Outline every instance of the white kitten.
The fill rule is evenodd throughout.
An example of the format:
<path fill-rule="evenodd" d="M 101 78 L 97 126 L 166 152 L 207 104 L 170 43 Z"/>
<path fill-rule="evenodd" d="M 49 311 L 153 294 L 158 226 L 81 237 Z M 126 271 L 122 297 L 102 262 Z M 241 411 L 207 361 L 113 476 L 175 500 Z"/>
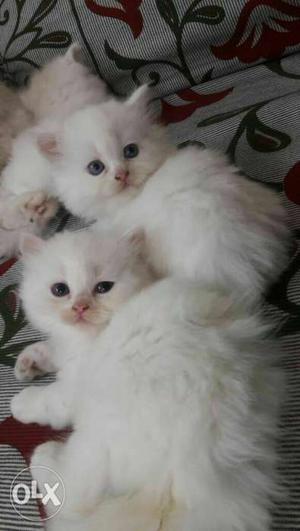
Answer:
<path fill-rule="evenodd" d="M 45 126 L 43 122 L 41 124 L 26 130 L 14 141 L 12 148 L 11 160 L 2 173 L 2 184 L 0 192 L 3 197 L 3 204 L 0 210 L 1 226 L 8 229 L 23 228 L 28 225 L 28 222 L 32 217 L 36 211 L 34 201 L 37 207 L 52 196 L 55 196 L 55 191 L 51 177 L 51 164 L 46 158 L 41 155 L 37 142 L 37 138 Z M 47 128 L 53 127 L 56 130 L 56 122 L 47 120 Z M 58 205 L 56 200 L 56 210 Z M 28 203 L 32 200 L 33 204 Z"/>
<path fill-rule="evenodd" d="M 5 234 L 2 230 L 0 236 L 0 255 L 5 254 L 9 255 L 18 249 L 19 235 L 16 229 L 20 229 L 40 235 L 41 230 L 57 212 L 59 204 L 53 197 L 55 193 L 51 176 L 51 165 L 41 154 L 36 140 L 44 129 L 57 129 L 57 124 L 66 116 L 88 104 L 102 102 L 107 96 L 105 86 L 102 80 L 90 72 L 79 60 L 80 49 L 77 44 L 71 46 L 67 53 L 61 57 L 57 57 L 39 71 L 34 73 L 28 88 L 20 92 L 20 97 L 24 105 L 32 114 L 38 125 L 23 132 L 14 142 L 12 146 L 11 160 L 3 172 L 2 177 L 2 186 L 0 190 L 0 219 L 1 227 L 13 232 Z M 44 148 L 43 139 L 39 139 Z M 47 150 L 52 148 L 47 143 Z"/>
<path fill-rule="evenodd" d="M 25 130 L 16 138 L 12 146 L 11 159 L 2 172 L 0 191 L 0 256 L 12 256 L 19 252 L 21 230 L 33 234 L 40 235 L 48 223 L 58 211 L 59 203 L 55 196 L 51 180 L 51 164 L 41 154 L 37 146 L 35 133 L 40 130 L 38 126 Z"/>
<path fill-rule="evenodd" d="M 12 143 L 15 137 L 33 123 L 33 117 L 27 108 L 26 110 L 17 91 L 7 86 L 3 83 L 0 83 L 0 172 L 4 168 L 11 154 Z"/>
<path fill-rule="evenodd" d="M 40 121 L 50 117 L 62 119 L 77 110 L 89 104 L 103 102 L 107 97 L 106 87 L 103 81 L 93 74 L 89 70 L 82 62 L 80 46 L 76 43 L 70 46 L 65 55 L 57 57 L 32 74 L 28 87 L 17 90 L 9 87 L 3 83 L 0 83 L 0 170 L 5 166 L 11 154 L 12 142 L 23 130 Z"/>
<path fill-rule="evenodd" d="M 173 277 L 156 283 L 139 293 L 118 310 L 107 327 L 81 358 L 81 367 L 73 409 L 74 432 L 66 443 L 49 442 L 36 448 L 31 465 L 45 465 L 62 476 L 66 492 L 66 499 L 58 517 L 54 517 L 49 528 L 58 531 L 158 531 L 266 531 L 269 527 L 271 498 L 277 491 L 274 471 L 276 456 L 274 448 L 277 431 L 277 413 L 281 384 L 280 373 L 272 366 L 273 346 L 264 340 L 267 329 L 260 320 L 240 308 L 232 306 L 229 299 L 222 293 L 203 288 L 198 284 Z M 38 388 L 33 396 L 23 395 L 28 406 L 34 410 L 44 389 Z M 42 491 L 47 480 L 47 469 L 32 469 Z M 59 394 L 48 396 L 49 404 L 64 401 L 63 388 Z M 51 515 L 51 503 L 46 508 Z"/>
<path fill-rule="evenodd" d="M 29 86 L 20 92 L 20 98 L 27 109 L 31 111 L 37 122 L 49 117 L 62 119 L 77 110 L 89 104 L 98 103 L 103 102 L 107 97 L 107 92 L 105 83 L 97 76 L 90 72 L 89 68 L 82 63 L 82 52 L 80 46 L 76 43 L 70 46 L 70 47 L 65 55 L 56 57 L 50 62 L 42 67 L 41 70 L 34 72 L 30 80 Z"/>
<path fill-rule="evenodd" d="M 24 422 L 36 421 L 43 425 L 48 423 L 57 428 L 67 425 L 70 421 L 68 409 L 70 398 L 76 389 L 73 383 L 78 371 L 79 353 L 86 354 L 89 343 L 107 324 L 118 307 L 134 293 L 152 280 L 152 276 L 140 257 L 140 246 L 139 235 L 133 235 L 128 238 L 120 238 L 112 233 L 96 234 L 91 230 L 77 233 L 67 233 L 59 234 L 45 242 L 36 237 L 26 236 L 23 244 L 24 260 L 24 276 L 21 288 L 21 294 L 26 314 L 33 325 L 48 337 L 47 341 L 36 343 L 26 348 L 18 358 L 15 371 L 18 379 L 31 379 L 37 374 L 54 370 L 58 371 L 58 380 L 53 384 L 43 389 L 36 387 L 29 387 L 14 398 L 12 404 L 12 411 L 15 417 Z M 48 407 L 47 400 L 53 394 L 58 397 Z M 60 402 L 60 387 L 65 399 Z"/>
<path fill-rule="evenodd" d="M 77 112 L 66 121 L 61 131 L 55 135 L 49 131 L 48 142 L 40 143 L 42 151 L 56 166 L 54 177 L 58 195 L 72 212 L 90 219 L 108 216 L 125 228 L 141 227 L 145 231 L 151 263 L 159 275 L 174 274 L 192 279 L 221 284 L 242 293 L 249 302 L 259 297 L 269 283 L 275 280 L 287 262 L 289 234 L 285 218 L 285 212 L 276 194 L 265 187 L 237 174 L 237 169 L 229 164 L 225 157 L 209 150 L 190 147 L 177 151 L 168 144 L 163 128 L 153 124 L 148 109 L 148 93 L 142 86 L 125 102 L 111 100 L 97 107 L 91 107 Z"/>
<path fill-rule="evenodd" d="M 133 94 L 129 100 L 124 102 L 112 99 L 100 106 L 91 106 L 75 113 L 66 120 L 56 134 L 45 127 L 45 132 L 40 134 L 39 143 L 41 151 L 54 165 L 54 179 L 57 192 L 69 210 L 89 220 L 94 219 L 111 207 L 113 216 L 117 213 L 117 207 L 123 204 L 127 206 L 131 199 L 139 194 L 146 181 L 163 163 L 168 156 L 176 150 L 169 144 L 165 129 L 152 123 L 150 114 L 147 107 L 148 98 L 144 90 Z M 130 150 L 137 142 L 139 146 L 139 156 L 130 155 Z M 125 186 L 129 172 L 132 186 Z M 125 146 L 129 155 L 124 159 Z"/>

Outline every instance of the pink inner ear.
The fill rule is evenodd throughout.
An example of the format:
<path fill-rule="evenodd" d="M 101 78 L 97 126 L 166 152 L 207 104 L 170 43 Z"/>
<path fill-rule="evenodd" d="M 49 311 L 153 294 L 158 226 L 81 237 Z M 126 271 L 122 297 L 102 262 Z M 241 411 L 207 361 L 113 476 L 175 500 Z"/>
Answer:
<path fill-rule="evenodd" d="M 43 134 L 38 137 L 38 145 L 41 151 L 46 155 L 54 156 L 59 154 L 58 146 L 57 141 L 54 135 L 48 134 Z"/>
<path fill-rule="evenodd" d="M 134 247 L 140 248 L 145 242 L 145 235 L 143 230 L 141 229 L 137 229 L 131 233 L 128 238 L 130 244 Z"/>

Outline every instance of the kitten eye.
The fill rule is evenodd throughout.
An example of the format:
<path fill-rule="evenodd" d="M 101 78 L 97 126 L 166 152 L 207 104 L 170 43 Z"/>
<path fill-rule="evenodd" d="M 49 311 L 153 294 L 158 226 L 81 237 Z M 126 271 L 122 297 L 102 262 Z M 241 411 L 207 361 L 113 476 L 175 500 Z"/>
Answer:
<path fill-rule="evenodd" d="M 56 297 L 63 297 L 70 293 L 70 291 L 68 285 L 65 283 L 56 283 L 52 285 L 51 290 L 52 294 Z"/>
<path fill-rule="evenodd" d="M 95 286 L 94 291 L 96 293 L 103 294 L 108 292 L 113 288 L 114 284 L 114 282 L 107 281 L 103 281 L 101 282 L 100 282 Z"/>
<path fill-rule="evenodd" d="M 139 153 L 139 149 L 137 144 L 133 143 L 126 145 L 123 150 L 124 158 L 127 159 L 135 158 Z"/>
<path fill-rule="evenodd" d="M 87 169 L 90 174 L 95 176 L 101 174 L 105 168 L 104 164 L 99 160 L 98 159 L 92 161 L 88 164 Z"/>

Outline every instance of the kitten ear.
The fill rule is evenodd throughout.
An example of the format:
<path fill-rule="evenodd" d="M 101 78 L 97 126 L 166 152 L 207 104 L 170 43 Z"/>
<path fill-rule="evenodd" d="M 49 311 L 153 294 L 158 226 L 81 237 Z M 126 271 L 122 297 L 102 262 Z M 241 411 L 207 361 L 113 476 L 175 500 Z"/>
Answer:
<path fill-rule="evenodd" d="M 64 56 L 68 63 L 69 62 L 74 62 L 84 64 L 83 51 L 79 43 L 75 42 L 76 43 L 71 44 Z"/>
<path fill-rule="evenodd" d="M 142 85 L 134 91 L 131 95 L 126 101 L 126 105 L 135 108 L 140 115 L 145 115 L 150 116 L 149 108 L 149 104 L 151 100 L 151 91 L 148 85 Z"/>
<path fill-rule="evenodd" d="M 20 235 L 19 248 L 22 257 L 27 258 L 25 257 L 30 256 L 37 253 L 41 250 L 44 245 L 44 240 L 32 234 L 28 233 L 23 233 Z"/>
<path fill-rule="evenodd" d="M 127 240 L 131 249 L 132 252 L 137 256 L 139 256 L 143 257 L 145 252 L 145 234 L 143 230 L 139 228 L 127 234 Z"/>
<path fill-rule="evenodd" d="M 42 132 L 38 134 L 37 143 L 38 147 L 42 154 L 48 158 L 48 159 L 52 160 L 58 157 L 61 153 L 59 143 L 58 135 L 53 132 Z"/>

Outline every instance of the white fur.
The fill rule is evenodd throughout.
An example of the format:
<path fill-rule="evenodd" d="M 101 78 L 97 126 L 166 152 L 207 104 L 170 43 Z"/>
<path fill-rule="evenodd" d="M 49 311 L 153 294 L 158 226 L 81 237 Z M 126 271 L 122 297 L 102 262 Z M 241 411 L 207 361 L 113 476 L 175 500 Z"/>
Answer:
<path fill-rule="evenodd" d="M 0 83 L 0 172 L 6 164 L 11 154 L 11 150 L 13 141 L 26 127 L 30 127 L 33 121 L 33 116 L 23 104 L 17 91 L 7 86 L 3 83 Z"/>
<path fill-rule="evenodd" d="M 32 112 L 37 122 L 49 117 L 61 119 L 67 116 L 86 105 L 94 103 L 99 103 L 105 100 L 107 96 L 106 87 L 103 81 L 95 75 L 91 73 L 87 66 L 82 63 L 82 53 L 79 45 L 75 43 L 70 47 L 65 55 L 56 57 L 50 62 L 34 73 L 30 80 L 29 86 L 21 91 L 20 96 L 25 107 Z"/>
<path fill-rule="evenodd" d="M 80 377 L 74 402 L 70 409 L 75 431 L 66 443 L 48 443 L 39 447 L 34 454 L 31 464 L 48 466 L 62 476 L 66 490 L 66 500 L 59 516 L 50 520 L 49 529 L 56 531 L 158 531 L 266 531 L 269 527 L 271 498 L 277 491 L 274 469 L 276 461 L 274 446 L 277 429 L 277 410 L 281 387 L 280 373 L 273 366 L 273 346 L 264 340 L 267 329 L 259 320 L 238 307 L 234 307 L 223 293 L 187 281 L 171 278 L 156 283 L 135 296 L 117 311 L 107 328 L 84 350 L 86 358 L 81 357 Z M 63 395 L 57 395 L 57 387 L 54 395 L 48 394 L 49 404 L 63 403 Z M 33 468 L 33 473 L 41 487 L 47 476 Z M 33 408 L 39 396 L 46 389 L 37 388 L 31 397 Z"/>
<path fill-rule="evenodd" d="M 122 304 L 134 293 L 152 280 L 152 275 L 140 257 L 140 248 L 143 244 L 142 238 L 137 234 L 129 238 L 121 238 L 110 231 L 100 235 L 89 230 L 77 233 L 68 233 L 58 234 L 46 242 L 35 237 L 26 236 L 22 245 L 24 261 L 24 277 L 20 290 L 26 314 L 33 325 L 47 336 L 47 341 L 33 344 L 21 353 L 16 364 L 15 372 L 18 379 L 32 379 L 35 375 L 53 370 L 58 372 L 58 381 L 44 389 L 28 387 L 12 400 L 12 411 L 15 417 L 23 422 L 37 422 L 59 428 L 67 425 L 70 421 L 68 408 L 70 397 L 75 392 L 74 381 L 78 376 L 79 353 L 85 357 L 89 343 L 107 324 L 115 311 Z M 50 287 L 57 282 L 67 282 L 71 294 L 61 298 L 54 297 Z M 78 321 L 72 308 L 78 301 L 83 299 L 90 305 L 84 320 Z M 99 281 L 115 281 L 112 290 L 104 294 L 95 294 L 93 290 Z M 52 400 L 53 392 L 57 398 Z"/>
<path fill-rule="evenodd" d="M 71 211 L 88 219 L 100 219 L 100 226 L 105 218 L 111 223 L 118 222 L 124 230 L 140 227 L 145 231 L 150 262 L 159 275 L 175 274 L 193 279 L 225 285 L 243 295 L 247 301 L 256 300 L 270 283 L 274 281 L 287 263 L 290 238 L 284 211 L 276 194 L 260 184 L 253 182 L 237 174 L 237 169 L 229 164 L 225 157 L 209 150 L 190 147 L 177 151 L 167 141 L 163 128 L 153 124 L 146 105 L 144 88 L 138 90 L 135 96 L 124 102 L 111 100 L 97 107 L 88 108 L 77 112 L 68 120 L 56 137 L 57 153 L 52 159 L 55 166 L 54 179 L 58 195 Z M 88 162 L 98 158 L 105 164 L 105 171 L 98 176 L 90 175 L 87 170 Z M 139 145 L 139 156 L 125 161 L 122 148 L 133 141 Z M 115 179 L 118 167 L 129 172 L 129 186 L 125 187 Z"/>
<path fill-rule="evenodd" d="M 125 204 L 137 195 L 147 179 L 158 169 L 169 154 L 174 151 L 174 147 L 169 144 L 166 134 L 165 129 L 153 124 L 145 102 L 145 91 L 143 86 L 139 91 L 140 98 L 132 98 L 124 102 L 112 99 L 100 106 L 91 106 L 79 111 L 68 118 L 62 125 L 61 130 L 56 133 L 50 130 L 49 135 L 57 145 L 57 151 L 53 154 L 45 153 L 54 165 L 54 172 L 53 177 L 57 193 L 69 210 L 89 220 L 97 218 L 104 212 L 111 203 L 115 206 L 112 215 L 119 205 Z M 106 165 L 103 173 L 97 177 L 89 175 L 87 171 L 87 166 L 93 159 L 99 159 Z M 140 151 L 139 156 L 130 160 L 125 160 L 123 156 L 123 148 L 130 143 L 138 143 Z M 115 180 L 115 176 L 119 169 L 129 171 L 131 180 L 134 185 L 124 189 L 121 183 Z M 45 135 L 49 132 L 45 126 Z M 138 100 L 142 99 L 143 104 Z"/>
<path fill-rule="evenodd" d="M 9 193 L 20 196 L 29 192 L 34 192 L 37 190 L 45 190 L 53 193 L 53 186 L 51 182 L 51 165 L 49 161 L 42 156 L 37 144 L 37 137 L 44 126 L 43 121 L 41 124 L 26 130 L 14 141 L 12 148 L 11 160 L 2 173 L 2 188 Z M 47 120 L 47 128 L 56 128 L 56 122 Z"/>
<path fill-rule="evenodd" d="M 79 48 L 76 44 L 71 46 L 67 53 L 61 57 L 57 57 L 39 71 L 34 73 L 28 87 L 18 94 L 20 105 L 28 111 L 38 125 L 26 130 L 15 140 L 10 148 L 10 161 L 4 170 L 2 176 L 2 184 L 0 192 L 0 221 L 2 229 L 15 230 L 20 229 L 39 234 L 41 230 L 56 213 L 58 209 L 58 203 L 56 199 L 51 176 L 51 163 L 41 155 L 37 142 L 40 135 L 46 128 L 47 132 L 58 129 L 58 125 L 66 116 L 88 104 L 98 103 L 106 99 L 106 90 L 103 82 L 96 76 L 89 72 L 88 68 L 78 61 Z M 11 233 L 6 234 L 1 230 L 0 239 L 0 249 L 2 253 L 9 255 L 19 248 L 15 242 L 19 239 Z"/>

